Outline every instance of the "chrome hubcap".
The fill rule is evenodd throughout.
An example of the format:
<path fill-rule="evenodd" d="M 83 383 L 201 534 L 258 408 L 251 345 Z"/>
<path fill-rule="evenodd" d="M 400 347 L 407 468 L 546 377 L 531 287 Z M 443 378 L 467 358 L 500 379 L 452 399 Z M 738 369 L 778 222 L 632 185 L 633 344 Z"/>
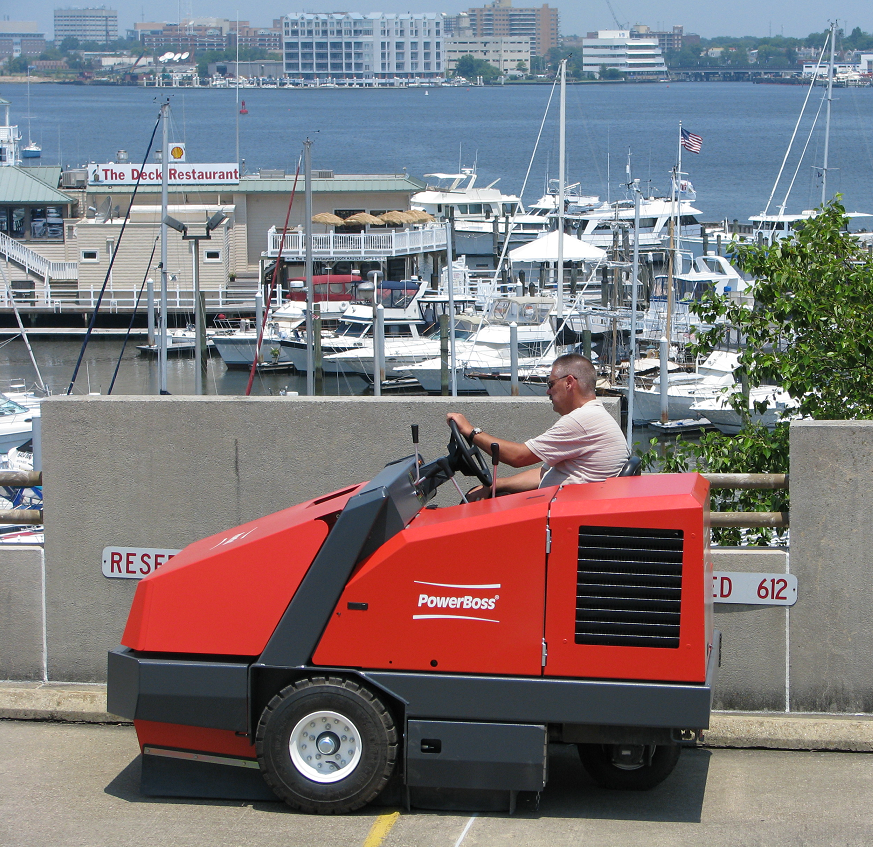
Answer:
<path fill-rule="evenodd" d="M 362 748 L 357 728 L 347 717 L 332 711 L 319 711 L 307 715 L 296 724 L 289 738 L 289 750 L 291 761 L 300 774 L 314 782 L 323 783 L 337 782 L 349 776 L 359 764 Z"/>

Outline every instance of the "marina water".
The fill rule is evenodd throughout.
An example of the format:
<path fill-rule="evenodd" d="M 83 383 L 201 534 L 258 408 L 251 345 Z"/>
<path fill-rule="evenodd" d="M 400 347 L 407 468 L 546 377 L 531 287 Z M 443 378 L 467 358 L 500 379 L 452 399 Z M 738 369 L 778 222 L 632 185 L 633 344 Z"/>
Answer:
<path fill-rule="evenodd" d="M 313 139 L 313 167 L 344 173 L 408 173 L 414 177 L 476 166 L 481 186 L 498 179 L 501 191 L 520 195 L 551 90 L 551 85 L 425 88 L 387 90 L 293 89 L 186 89 L 42 84 L 31 86 L 32 136 L 42 147 L 41 165 L 113 161 L 118 150 L 127 150 L 133 163 L 141 162 L 162 101 L 169 97 L 172 107 L 171 141 L 185 141 L 189 161 L 202 163 L 235 161 L 239 124 L 239 151 L 249 173 L 262 168 L 294 170 L 305 138 Z M 805 86 L 740 83 L 655 83 L 570 86 L 567 99 L 567 178 L 588 192 L 613 200 L 624 196 L 626 155 L 631 151 L 633 175 L 661 193 L 670 190 L 669 171 L 676 161 L 679 123 L 704 138 L 702 154 L 683 153 L 683 170 L 694 185 L 702 220 L 745 219 L 764 208 L 806 94 Z M 829 157 L 828 194 L 841 193 L 848 211 L 873 211 L 873 88 L 835 89 Z M 115 338 L 92 340 L 79 373 L 75 392 L 108 391 L 122 341 Z M 558 172 L 557 99 L 555 95 L 522 200 L 536 200 Z M 45 380 L 55 392 L 66 391 L 82 341 L 34 340 L 35 352 Z M 823 132 L 815 132 L 786 211 L 815 207 L 820 202 Z M 156 394 L 157 363 L 139 357 L 132 340 L 128 345 L 113 394 Z M 218 357 L 211 359 L 205 389 L 210 394 L 244 394 L 247 373 L 226 370 Z M 0 368 L 7 378 L 35 379 L 21 340 L 0 346 Z M 194 360 L 185 358 L 169 362 L 168 389 L 173 393 L 192 393 Z M 259 375 L 252 390 L 256 395 L 301 389 L 299 377 L 285 373 Z M 27 105 L 24 85 L 0 85 L 0 95 L 11 102 L 11 122 L 25 125 Z M 344 384 L 329 381 L 326 393 L 363 393 L 363 383 Z M 814 110 L 826 90 L 819 88 L 810 95 Z M 239 115 L 237 96 L 245 99 L 248 115 Z M 798 135 L 803 140 L 810 129 L 807 119 Z"/>
<path fill-rule="evenodd" d="M 43 146 L 41 165 L 114 161 L 117 150 L 127 150 L 132 163 L 141 163 L 163 99 L 170 98 L 172 113 L 171 141 L 186 142 L 189 162 L 228 162 L 236 160 L 236 128 L 239 121 L 239 151 L 248 171 L 282 168 L 293 174 L 305 137 L 313 139 L 313 167 L 341 173 L 452 173 L 459 167 L 478 167 L 480 185 L 498 179 L 502 192 L 520 194 L 552 88 L 548 85 L 382 89 L 240 89 L 249 114 L 239 116 L 236 90 L 42 84 L 30 86 L 33 136 Z M 660 192 L 670 191 L 669 171 L 676 163 L 679 124 L 704 138 L 702 154 L 683 153 L 683 169 L 695 186 L 703 220 L 744 219 L 763 210 L 806 95 L 806 86 L 742 83 L 571 84 L 567 96 L 567 177 L 587 192 L 615 200 L 624 195 L 627 152 L 633 154 L 633 175 Z M 841 193 L 849 211 L 873 211 L 873 88 L 835 88 L 829 156 L 828 194 Z M 523 198 L 528 204 L 543 193 L 547 177 L 558 177 L 558 125 L 556 92 Z M 819 205 L 824 118 L 811 141 L 786 211 L 797 211 Z M 0 85 L 0 95 L 12 103 L 11 121 L 24 125 L 27 110 L 24 85 Z M 810 98 L 812 113 L 827 89 L 817 87 Z M 806 119 L 797 137 L 805 140 L 810 119 Z"/>

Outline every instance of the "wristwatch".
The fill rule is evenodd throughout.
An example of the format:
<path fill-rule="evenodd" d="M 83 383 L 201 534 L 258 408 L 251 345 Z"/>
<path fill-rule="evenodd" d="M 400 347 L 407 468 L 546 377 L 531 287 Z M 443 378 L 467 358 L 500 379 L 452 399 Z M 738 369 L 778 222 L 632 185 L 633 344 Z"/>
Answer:
<path fill-rule="evenodd" d="M 471 431 L 467 439 L 470 444 L 472 444 L 475 437 L 484 431 L 481 427 L 474 427 Z"/>

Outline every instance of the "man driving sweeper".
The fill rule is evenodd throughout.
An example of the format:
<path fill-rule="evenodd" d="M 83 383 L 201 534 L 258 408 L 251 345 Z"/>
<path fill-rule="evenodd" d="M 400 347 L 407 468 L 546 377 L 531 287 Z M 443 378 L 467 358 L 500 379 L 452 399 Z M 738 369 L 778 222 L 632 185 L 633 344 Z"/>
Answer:
<path fill-rule="evenodd" d="M 562 417 L 542 435 L 522 443 L 497 438 L 472 425 L 462 413 L 447 413 L 447 422 L 455 422 L 461 434 L 472 444 L 490 455 L 492 442 L 499 445 L 499 460 L 514 468 L 530 468 L 513 476 L 498 478 L 495 488 L 498 494 L 515 493 L 565 483 L 597 482 L 617 475 L 628 456 L 627 444 L 620 427 L 595 395 L 596 372 L 590 360 L 579 354 L 569 353 L 555 359 L 550 374 L 547 393 L 554 409 Z M 489 497 L 490 491 L 478 486 L 467 495 L 469 501 Z M 528 467 L 540 462 L 541 468 Z"/>

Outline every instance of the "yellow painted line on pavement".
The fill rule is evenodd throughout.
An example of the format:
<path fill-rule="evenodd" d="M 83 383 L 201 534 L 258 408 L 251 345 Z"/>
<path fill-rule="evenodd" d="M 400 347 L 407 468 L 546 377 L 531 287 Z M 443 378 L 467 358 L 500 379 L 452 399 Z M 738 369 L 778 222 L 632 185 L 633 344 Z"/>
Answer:
<path fill-rule="evenodd" d="M 382 843 L 400 816 L 400 812 L 393 812 L 384 814 L 379 816 L 372 826 L 368 835 L 362 847 L 379 847 Z"/>

